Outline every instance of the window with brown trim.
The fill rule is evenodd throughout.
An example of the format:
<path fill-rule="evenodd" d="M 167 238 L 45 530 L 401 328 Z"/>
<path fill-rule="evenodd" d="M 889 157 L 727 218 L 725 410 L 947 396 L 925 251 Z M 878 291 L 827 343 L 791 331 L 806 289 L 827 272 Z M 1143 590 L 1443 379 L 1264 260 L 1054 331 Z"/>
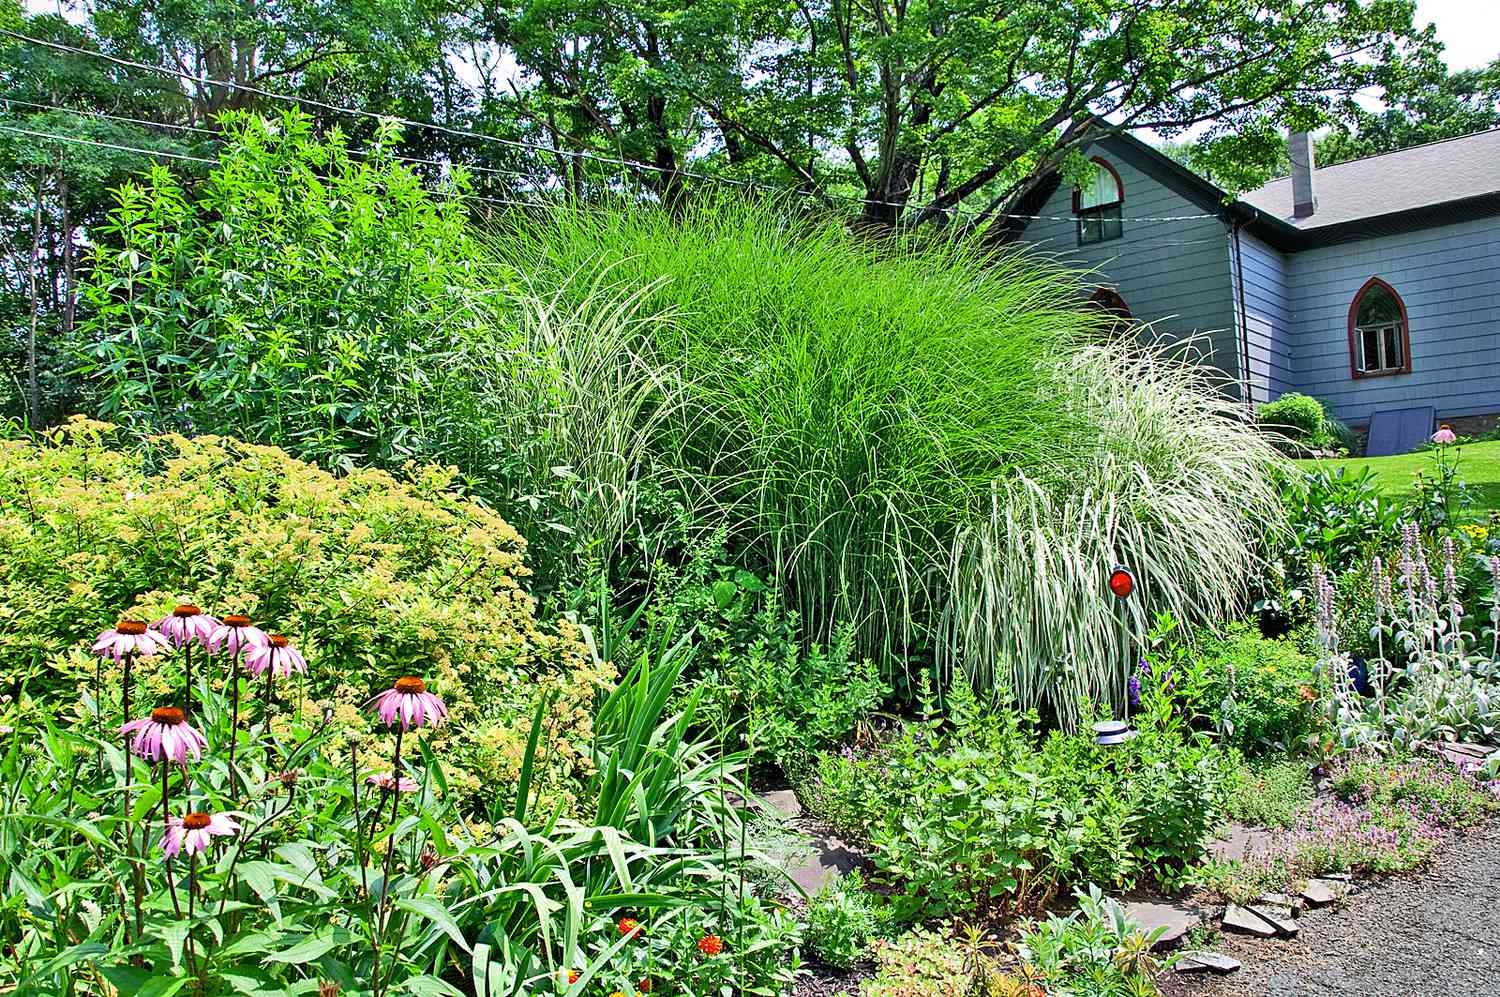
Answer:
<path fill-rule="evenodd" d="M 1404 303 L 1393 287 L 1379 278 L 1370 278 L 1356 294 L 1349 310 L 1349 342 L 1352 377 L 1362 378 L 1410 373 L 1411 367 L 1409 323 Z"/>
<path fill-rule="evenodd" d="M 1075 189 L 1073 195 L 1073 208 L 1078 221 L 1078 244 L 1083 245 L 1118 239 L 1123 236 L 1122 211 L 1124 196 L 1123 183 L 1114 168 L 1106 161 L 1096 157 L 1091 160 L 1092 170 L 1086 182 Z"/>

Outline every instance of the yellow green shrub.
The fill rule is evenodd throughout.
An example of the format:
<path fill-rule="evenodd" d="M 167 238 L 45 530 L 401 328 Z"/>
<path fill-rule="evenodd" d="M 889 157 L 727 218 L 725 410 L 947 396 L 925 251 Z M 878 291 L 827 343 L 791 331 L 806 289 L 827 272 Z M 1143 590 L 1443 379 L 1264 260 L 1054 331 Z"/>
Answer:
<path fill-rule="evenodd" d="M 335 723 L 356 736 L 376 734 L 363 703 L 401 674 L 422 675 L 450 706 L 452 723 L 429 736 L 449 771 L 449 786 L 479 810 L 489 798 L 510 799 L 536 702 L 543 694 L 553 697 L 539 752 L 540 792 L 574 810 L 573 788 L 586 772 L 595 694 L 613 684 L 613 668 L 596 662 L 570 623 L 541 623 L 523 586 L 525 542 L 503 519 L 458 491 L 452 469 L 409 465 L 401 478 L 373 469 L 336 476 L 272 448 L 216 437 L 165 436 L 119 445 L 109 425 L 76 419 L 40 440 L 0 440 L 0 674 L 31 696 L 76 698 L 84 716 L 99 662 L 87 652 L 90 639 L 124 615 L 153 621 L 184 601 L 218 614 L 243 613 L 295 642 L 310 662 L 306 681 L 283 683 L 276 693 L 310 710 L 330 709 Z M 164 695 L 180 677 L 175 659 L 137 666 L 147 697 Z M 104 675 L 105 697 L 120 685 Z M 206 677 L 222 683 L 222 663 Z"/>

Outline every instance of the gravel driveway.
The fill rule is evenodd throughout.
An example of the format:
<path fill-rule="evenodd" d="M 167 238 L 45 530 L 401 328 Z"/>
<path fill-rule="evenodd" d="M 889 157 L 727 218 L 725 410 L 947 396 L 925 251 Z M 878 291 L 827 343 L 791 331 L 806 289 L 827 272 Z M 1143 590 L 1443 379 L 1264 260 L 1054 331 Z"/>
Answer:
<path fill-rule="evenodd" d="M 1500 828 L 1486 827 L 1451 843 L 1428 873 L 1361 887 L 1347 909 L 1311 911 L 1303 915 L 1298 939 L 1290 941 L 1261 940 L 1225 935 L 1218 950 L 1245 963 L 1239 972 L 1220 978 L 1187 977 L 1168 970 L 1162 981 L 1164 993 L 1172 997 L 1373 997 L 1500 995 Z"/>

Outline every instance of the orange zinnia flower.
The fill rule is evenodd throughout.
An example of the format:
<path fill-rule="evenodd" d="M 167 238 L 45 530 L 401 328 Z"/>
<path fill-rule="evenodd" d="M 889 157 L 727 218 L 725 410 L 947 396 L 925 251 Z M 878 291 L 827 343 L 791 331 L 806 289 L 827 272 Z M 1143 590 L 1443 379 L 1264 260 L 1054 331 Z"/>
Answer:
<path fill-rule="evenodd" d="M 721 938 L 716 935 L 709 934 L 700 938 L 697 944 L 699 949 L 704 955 L 711 956 L 719 954 L 723 949 L 723 943 Z"/>

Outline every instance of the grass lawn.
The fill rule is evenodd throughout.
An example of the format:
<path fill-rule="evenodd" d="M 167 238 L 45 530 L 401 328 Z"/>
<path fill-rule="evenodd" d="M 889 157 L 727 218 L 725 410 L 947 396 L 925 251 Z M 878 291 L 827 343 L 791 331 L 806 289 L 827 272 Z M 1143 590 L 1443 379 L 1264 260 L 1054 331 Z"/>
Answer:
<path fill-rule="evenodd" d="M 1411 492 L 1416 472 L 1421 470 L 1427 478 L 1432 476 L 1433 458 L 1431 452 L 1417 452 L 1411 454 L 1373 458 L 1329 459 L 1321 461 L 1304 460 L 1297 463 L 1311 466 L 1317 463 L 1346 467 L 1349 473 L 1358 473 L 1361 468 L 1369 468 L 1378 486 L 1391 497 L 1401 497 Z M 1466 445 L 1459 448 L 1459 475 L 1468 485 L 1478 510 L 1500 509 L 1500 440 Z"/>

